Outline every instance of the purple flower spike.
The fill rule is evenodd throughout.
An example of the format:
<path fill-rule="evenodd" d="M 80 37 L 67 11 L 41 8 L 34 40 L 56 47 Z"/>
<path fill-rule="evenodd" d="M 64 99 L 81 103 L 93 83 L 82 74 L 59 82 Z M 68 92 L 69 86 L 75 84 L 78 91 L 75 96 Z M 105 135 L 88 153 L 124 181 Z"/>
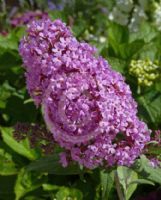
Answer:
<path fill-rule="evenodd" d="M 20 49 L 20 53 L 23 59 L 26 70 L 27 86 L 30 94 L 37 105 L 42 105 L 43 109 L 44 119 L 54 138 L 65 151 L 61 156 L 61 161 L 65 167 L 71 159 L 88 168 L 93 168 L 99 166 L 125 165 L 130 166 L 141 153 L 145 145 L 150 139 L 150 132 L 145 123 L 139 120 L 137 116 L 137 105 L 132 96 L 129 86 L 125 83 L 124 79 L 119 73 L 112 70 L 107 61 L 100 57 L 95 57 L 96 49 L 86 43 L 77 41 L 72 35 L 71 31 L 59 20 L 52 22 L 49 20 L 34 21 L 29 27 L 28 34 L 21 42 Z"/>
<path fill-rule="evenodd" d="M 31 22 L 35 19 L 40 19 L 49 17 L 48 16 L 48 14 L 44 12 L 42 12 L 38 10 L 36 11 L 28 11 L 22 14 L 18 14 L 20 15 L 14 17 L 10 20 L 10 24 L 14 27 L 18 27 L 24 25 L 25 25 Z"/>

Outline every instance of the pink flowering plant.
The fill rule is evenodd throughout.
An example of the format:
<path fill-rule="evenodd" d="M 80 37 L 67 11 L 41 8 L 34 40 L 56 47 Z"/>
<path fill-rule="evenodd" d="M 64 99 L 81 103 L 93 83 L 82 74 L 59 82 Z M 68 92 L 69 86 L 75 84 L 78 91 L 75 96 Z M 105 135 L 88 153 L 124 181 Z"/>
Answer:
<path fill-rule="evenodd" d="M 112 200 L 117 199 L 122 200 L 157 199 L 160 193 L 161 177 L 161 149 L 161 102 L 160 33 L 148 19 L 140 27 L 138 32 L 131 32 L 131 28 L 110 21 L 106 8 L 111 9 L 111 4 L 93 1 L 90 5 L 85 3 L 72 3 L 62 2 L 61 10 L 54 10 L 61 4 L 48 1 L 49 8 L 36 2 L 31 5 L 33 11 L 19 12 L 11 17 L 3 30 L 8 32 L 0 35 L 0 92 L 0 184 L 6 181 L 0 192 L 3 200 L 11 199 L 22 200 L 43 199 L 70 200 Z M 134 4 L 129 15 L 133 16 L 134 8 L 140 5 Z M 10 193 L 8 188 L 12 188 Z"/>
<path fill-rule="evenodd" d="M 53 22 L 49 19 L 44 20 L 35 21 L 29 25 L 27 37 L 21 40 L 19 51 L 23 59 L 26 70 L 27 88 L 34 101 L 37 106 L 42 106 L 44 120 L 54 139 L 59 145 L 65 149 L 65 152 L 61 154 L 61 161 L 63 166 L 67 166 L 69 162 L 73 160 L 88 168 L 94 168 L 100 166 L 104 166 L 123 165 L 130 166 L 141 153 L 146 143 L 150 141 L 150 132 L 144 122 L 140 121 L 137 115 L 137 105 L 133 98 L 129 87 L 125 82 L 120 73 L 113 71 L 107 61 L 101 57 L 96 56 L 97 50 L 93 47 L 84 42 L 78 42 L 69 29 L 60 19 Z"/>

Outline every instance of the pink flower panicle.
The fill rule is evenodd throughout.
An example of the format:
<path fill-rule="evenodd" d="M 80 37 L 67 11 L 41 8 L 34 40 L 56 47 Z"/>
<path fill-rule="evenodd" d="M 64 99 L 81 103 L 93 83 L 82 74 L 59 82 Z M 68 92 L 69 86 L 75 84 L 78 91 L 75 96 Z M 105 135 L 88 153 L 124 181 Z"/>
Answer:
<path fill-rule="evenodd" d="M 27 36 L 22 39 L 20 46 L 20 51 L 26 70 L 27 87 L 37 106 L 40 105 L 43 107 L 44 119 L 55 140 L 65 149 L 66 153 L 61 154 L 61 159 L 63 166 L 67 166 L 69 160 L 73 160 L 88 168 L 93 168 L 99 166 L 125 165 L 130 166 L 142 151 L 145 145 L 150 139 L 150 132 L 145 123 L 139 120 L 137 116 L 137 105 L 133 98 L 129 87 L 125 82 L 123 77 L 117 72 L 113 71 L 106 60 L 101 57 L 95 57 L 96 49 L 85 42 L 79 42 L 73 36 L 69 28 L 58 19 L 53 22 L 49 19 L 45 19 L 38 21 L 34 21 L 29 25 Z"/>
<path fill-rule="evenodd" d="M 47 18 L 48 16 L 48 14 L 44 12 L 42 12 L 38 10 L 36 11 L 28 11 L 22 14 L 18 14 L 20 15 L 14 17 L 10 20 L 10 24 L 14 27 L 18 27 L 24 25 L 26 25 L 32 21 L 36 19 L 38 19 Z"/>

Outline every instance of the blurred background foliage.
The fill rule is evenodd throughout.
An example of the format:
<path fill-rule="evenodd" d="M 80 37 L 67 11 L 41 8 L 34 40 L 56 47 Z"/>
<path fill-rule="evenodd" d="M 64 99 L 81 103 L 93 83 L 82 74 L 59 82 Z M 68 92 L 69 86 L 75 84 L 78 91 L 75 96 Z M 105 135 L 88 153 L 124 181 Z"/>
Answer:
<path fill-rule="evenodd" d="M 25 33 L 26 26 L 33 18 L 40 18 L 44 15 L 49 15 L 52 20 L 60 18 L 70 26 L 74 34 L 79 40 L 83 40 L 97 47 L 99 54 L 106 58 L 113 68 L 124 76 L 126 81 L 130 86 L 133 96 L 138 103 L 139 117 L 145 121 L 152 130 L 161 130 L 161 18 L 161 0 L 61 0 L 0 0 L 0 200 L 22 199 L 27 200 L 41 200 L 45 199 L 60 200 L 112 200 L 117 199 L 114 175 L 117 169 L 107 171 L 96 169 L 92 171 L 82 169 L 81 166 L 70 166 L 64 169 L 59 163 L 58 154 L 61 150 L 55 146 L 54 154 L 46 156 L 41 151 L 39 147 L 31 149 L 28 138 L 18 142 L 14 139 L 12 127 L 18 122 L 36 123 L 43 124 L 40 110 L 36 109 L 26 90 L 24 72 L 21 59 L 18 52 L 18 46 L 21 38 Z M 118 167 L 118 176 L 126 200 L 131 199 L 147 199 L 151 196 L 157 200 L 160 191 L 161 179 L 161 170 L 149 168 L 147 158 L 143 156 L 136 162 L 133 170 L 125 167 Z M 159 147 L 154 153 L 159 159 L 161 156 L 161 151 Z M 150 193 L 148 198 L 146 193 Z"/>

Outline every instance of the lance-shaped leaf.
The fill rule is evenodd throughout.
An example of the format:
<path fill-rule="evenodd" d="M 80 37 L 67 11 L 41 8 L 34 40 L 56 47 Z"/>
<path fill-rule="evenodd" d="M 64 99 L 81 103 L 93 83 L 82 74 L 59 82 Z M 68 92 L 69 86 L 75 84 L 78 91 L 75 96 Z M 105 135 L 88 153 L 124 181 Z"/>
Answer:
<path fill-rule="evenodd" d="M 12 155 L 6 152 L 5 151 L 4 149 L 0 149 L 0 175 L 6 176 L 7 175 L 12 175 L 16 174 L 18 170 L 15 163 L 14 163 L 12 159 Z"/>
<path fill-rule="evenodd" d="M 51 155 L 43 157 L 31 163 L 27 168 L 30 171 L 46 172 L 50 174 L 65 175 L 78 174 L 82 173 L 82 171 L 78 165 L 72 165 L 72 164 L 65 168 L 61 165 L 59 157 L 57 153 L 53 154 L 55 155 Z"/>

